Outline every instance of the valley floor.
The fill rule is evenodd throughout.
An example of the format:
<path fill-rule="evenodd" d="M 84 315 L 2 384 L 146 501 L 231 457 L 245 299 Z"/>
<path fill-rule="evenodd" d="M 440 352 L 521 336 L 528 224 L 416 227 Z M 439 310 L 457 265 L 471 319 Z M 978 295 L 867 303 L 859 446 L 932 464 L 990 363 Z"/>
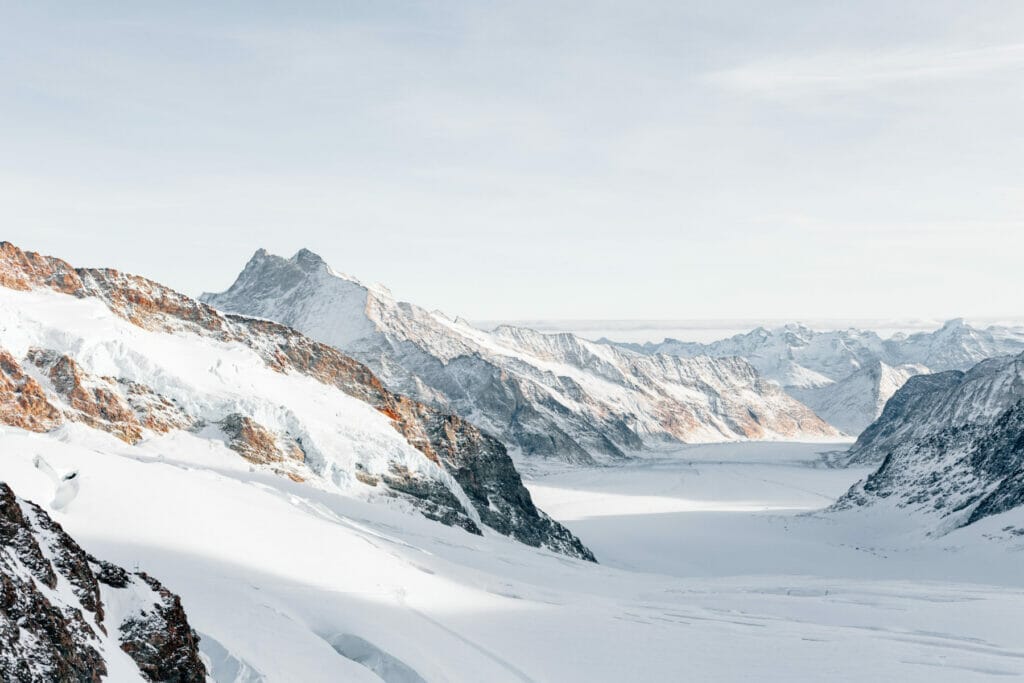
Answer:
<path fill-rule="evenodd" d="M 959 681 L 1024 675 L 1024 553 L 1009 543 L 960 532 L 910 547 L 899 540 L 913 531 L 879 518 L 861 526 L 847 515 L 805 515 L 833 500 L 865 471 L 829 469 L 816 454 L 836 444 L 738 444 L 685 448 L 624 466 L 538 475 L 527 482 L 539 505 L 575 530 L 603 564 L 594 565 L 527 548 L 492 533 L 482 538 L 438 525 L 385 501 L 367 502 L 247 469 L 233 454 L 189 435 L 155 439 L 133 448 L 75 428 L 53 438 L 0 427 L 0 479 L 47 508 L 86 549 L 125 566 L 149 571 L 181 596 L 218 681 L 433 681 L 904 680 Z M 40 455 L 59 473 L 78 469 L 78 492 L 54 491 L 54 481 L 33 464 Z"/>

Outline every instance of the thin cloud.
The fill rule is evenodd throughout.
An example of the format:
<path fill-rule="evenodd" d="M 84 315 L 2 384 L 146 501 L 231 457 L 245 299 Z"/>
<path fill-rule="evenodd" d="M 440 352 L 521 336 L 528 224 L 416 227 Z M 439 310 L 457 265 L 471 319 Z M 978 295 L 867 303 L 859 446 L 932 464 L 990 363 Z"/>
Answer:
<path fill-rule="evenodd" d="M 720 87 L 747 92 L 796 92 L 830 90 L 859 90 L 912 81 L 941 81 L 1005 70 L 1024 68 L 1024 43 L 956 50 L 923 49 L 882 52 L 833 52 L 798 58 L 759 61 L 706 74 L 705 80 Z"/>

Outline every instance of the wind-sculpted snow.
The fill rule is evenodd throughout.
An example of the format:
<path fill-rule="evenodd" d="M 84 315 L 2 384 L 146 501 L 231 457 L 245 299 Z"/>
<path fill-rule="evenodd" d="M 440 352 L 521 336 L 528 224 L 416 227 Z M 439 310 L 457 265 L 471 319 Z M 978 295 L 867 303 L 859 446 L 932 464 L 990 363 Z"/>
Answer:
<path fill-rule="evenodd" d="M 0 482 L 0 679 L 25 683 L 49 683 L 55 681 L 99 681 L 103 678 L 116 681 L 176 681 L 182 683 L 203 683 L 207 672 L 199 656 L 198 638 L 190 626 L 178 596 L 144 573 L 133 573 L 89 555 L 36 504 L 17 498 L 7 484 Z"/>
<path fill-rule="evenodd" d="M 762 328 L 708 344 L 685 342 L 669 339 L 656 343 L 618 345 L 638 352 L 650 354 L 660 353 L 688 357 L 706 355 L 718 358 L 736 356 L 746 359 L 764 376 L 781 384 L 787 392 L 806 404 L 829 423 L 850 434 L 857 435 L 880 415 L 887 399 L 911 376 L 925 372 L 968 369 L 986 358 L 1024 352 L 1024 329 L 993 326 L 986 329 L 977 329 L 959 319 L 949 321 L 935 332 L 923 332 L 883 339 L 876 332 L 856 329 L 818 332 L 802 325 L 793 324 L 770 330 Z"/>
<path fill-rule="evenodd" d="M 202 299 L 220 309 L 280 321 L 365 362 L 392 389 L 464 416 L 522 453 L 581 463 L 620 458 L 649 444 L 666 440 L 709 441 L 748 439 L 831 437 L 837 433 L 808 409 L 762 378 L 743 360 L 649 356 L 584 340 L 571 334 L 541 334 L 525 328 L 501 327 L 488 334 L 460 320 L 395 300 L 386 289 L 364 285 L 329 268 L 318 256 L 304 249 L 288 260 L 260 250 L 253 256 L 230 289 L 220 294 L 204 294 Z"/>
<path fill-rule="evenodd" d="M 966 372 L 953 371 L 911 378 L 889 401 L 880 418 L 861 435 L 848 454 L 850 464 L 881 463 L 876 471 L 855 486 L 835 504 L 837 509 L 882 505 L 893 506 L 915 514 L 937 517 L 932 530 L 946 530 L 978 521 L 1024 505 L 1024 354 L 986 360 Z"/>
<path fill-rule="evenodd" d="M 75 269 L 61 260 L 19 250 L 9 243 L 0 243 L 0 288 L 0 416 L 6 424 L 45 432 L 65 423 L 82 423 L 134 446 L 160 434 L 186 430 L 228 446 L 253 465 L 314 486 L 331 487 L 383 502 L 396 498 L 416 507 L 426 516 L 480 535 L 482 524 L 526 543 L 593 560 L 593 556 L 571 533 L 535 508 L 503 445 L 464 420 L 387 390 L 367 366 L 280 323 L 222 314 L 209 306 L 140 277 L 103 269 Z"/>

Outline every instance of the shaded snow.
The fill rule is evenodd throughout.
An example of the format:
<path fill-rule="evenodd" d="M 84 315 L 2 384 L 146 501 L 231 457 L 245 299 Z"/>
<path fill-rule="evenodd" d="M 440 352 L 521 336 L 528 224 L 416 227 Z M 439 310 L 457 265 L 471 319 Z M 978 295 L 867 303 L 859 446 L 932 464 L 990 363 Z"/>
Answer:
<path fill-rule="evenodd" d="M 259 472 L 229 467 L 215 455 L 206 466 L 190 440 L 148 441 L 143 455 L 68 431 L 59 439 L 4 427 L 0 432 L 0 476 L 27 497 L 48 505 L 54 484 L 31 461 L 40 454 L 58 471 L 79 467 L 80 495 L 54 517 L 91 552 L 151 572 L 181 596 L 193 626 L 212 640 L 206 656 L 219 655 L 229 671 L 247 670 L 267 681 L 381 681 L 377 673 L 337 651 L 328 640 L 341 633 L 373 645 L 356 657 L 385 663 L 384 653 L 427 681 L 817 680 L 889 680 L 958 681 L 1024 674 L 1024 636 L 1015 628 L 1024 604 L 1020 541 L 990 540 L 976 533 L 909 545 L 892 517 L 862 518 L 805 513 L 828 503 L 863 472 L 824 467 L 813 445 L 759 443 L 696 447 L 619 468 L 584 469 L 531 481 L 534 496 L 596 548 L 603 565 L 595 565 L 528 548 L 487 531 L 481 539 L 393 509 Z M 615 500 L 615 514 L 602 514 L 608 499 Z M 651 500 L 666 501 L 656 513 L 647 508 Z"/>

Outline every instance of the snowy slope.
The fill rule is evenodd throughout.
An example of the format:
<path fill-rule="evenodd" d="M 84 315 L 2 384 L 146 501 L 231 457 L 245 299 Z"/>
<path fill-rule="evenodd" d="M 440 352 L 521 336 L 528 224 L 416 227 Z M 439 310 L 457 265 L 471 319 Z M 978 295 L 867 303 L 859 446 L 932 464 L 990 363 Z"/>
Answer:
<path fill-rule="evenodd" d="M 259 250 L 226 293 L 203 295 L 202 299 L 220 309 L 283 322 L 368 364 L 390 388 L 458 413 L 527 455 L 541 455 L 579 463 L 618 457 L 658 440 L 713 441 L 740 439 L 829 437 L 836 433 L 803 406 L 761 378 L 746 362 L 736 359 L 683 358 L 641 354 L 590 342 L 570 334 L 543 335 L 528 329 L 504 326 L 486 333 L 463 322 L 394 299 L 385 289 L 367 286 L 333 270 L 316 255 L 304 249 L 288 260 Z"/>
<path fill-rule="evenodd" d="M 96 430 L 69 423 L 50 435 L 0 427 L 0 475 L 26 497 L 47 507 L 54 494 L 53 482 L 32 465 L 33 454 L 43 455 L 57 470 L 80 469 L 79 495 L 52 515 L 92 553 L 156 575 L 181 597 L 217 682 L 372 681 L 614 682 L 628 680 L 935 681 L 996 680 L 1024 673 L 1024 640 L 1016 626 L 1024 602 L 1018 553 L 1008 553 L 973 536 L 911 552 L 868 547 L 828 519 L 796 517 L 786 510 L 826 505 L 850 470 L 813 467 L 813 447 L 804 445 L 794 458 L 789 444 L 755 443 L 698 447 L 657 462 L 636 461 L 628 468 L 583 469 L 540 483 L 537 496 L 585 527 L 608 553 L 617 550 L 614 567 L 583 562 L 525 546 L 490 532 L 479 538 L 396 510 L 245 467 L 233 452 L 187 432 L 173 432 L 132 446 Z M 995 575 L 969 573 L 1003 565 L 1008 584 Z M 670 552 L 635 552 L 653 539 Z M 646 511 L 652 496 L 663 502 L 660 510 Z"/>
<path fill-rule="evenodd" d="M 322 488 L 389 505 L 411 506 L 429 518 L 479 534 L 483 525 L 529 544 L 591 559 L 591 555 L 573 535 L 535 508 L 503 445 L 466 422 L 387 391 L 365 366 L 282 325 L 222 315 L 207 306 L 141 278 L 106 270 L 75 270 L 62 261 L 24 252 L 3 242 L 0 251 L 0 422 L 46 434 L 69 422 L 107 432 L 133 447 L 159 435 L 183 432 L 231 449 L 242 464 Z"/>
<path fill-rule="evenodd" d="M 885 400 L 909 377 L 920 373 L 968 369 L 983 359 L 1024 351 L 1024 329 L 994 326 L 978 330 L 960 319 L 954 319 L 933 332 L 922 332 L 882 339 L 876 332 L 854 329 L 819 332 L 802 325 L 793 324 L 770 330 L 761 328 L 708 344 L 681 342 L 669 339 L 659 343 L 621 345 L 641 353 L 662 353 L 690 357 L 701 355 L 716 357 L 739 356 L 749 361 L 762 375 L 779 383 L 793 396 L 804 402 L 829 423 L 855 436 L 879 415 Z"/>

